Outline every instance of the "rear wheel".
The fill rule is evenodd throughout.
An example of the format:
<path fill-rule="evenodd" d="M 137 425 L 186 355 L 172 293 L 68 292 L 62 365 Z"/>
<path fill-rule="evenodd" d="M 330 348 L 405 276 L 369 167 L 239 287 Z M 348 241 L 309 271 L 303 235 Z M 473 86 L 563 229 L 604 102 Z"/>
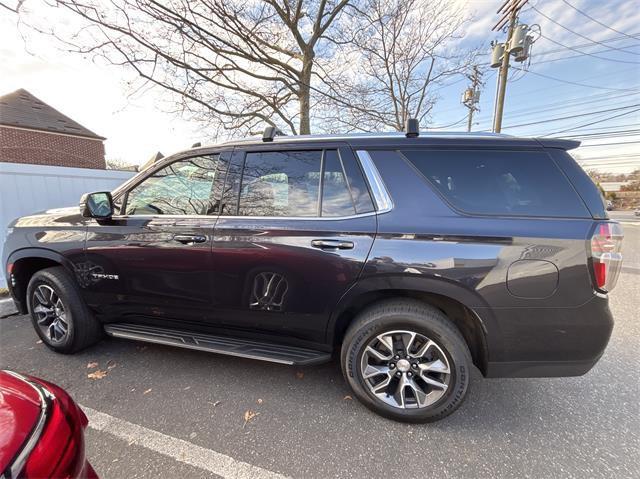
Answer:
<path fill-rule="evenodd" d="M 407 299 L 400 299 L 383 302 L 362 312 L 347 331 L 342 350 L 342 366 L 345 377 L 356 395 L 367 407 L 388 418 L 408 422 L 429 422 L 438 420 L 450 414 L 460 406 L 468 390 L 471 359 L 466 343 L 457 329 L 442 312 L 421 302 Z"/>
<path fill-rule="evenodd" d="M 63 267 L 53 267 L 37 271 L 30 280 L 27 290 L 27 301 L 33 325 L 40 339 L 52 350 L 62 353 L 73 353 L 89 346 L 98 341 L 102 335 L 102 328 L 98 321 L 94 318 L 81 297 L 77 287 Z"/>

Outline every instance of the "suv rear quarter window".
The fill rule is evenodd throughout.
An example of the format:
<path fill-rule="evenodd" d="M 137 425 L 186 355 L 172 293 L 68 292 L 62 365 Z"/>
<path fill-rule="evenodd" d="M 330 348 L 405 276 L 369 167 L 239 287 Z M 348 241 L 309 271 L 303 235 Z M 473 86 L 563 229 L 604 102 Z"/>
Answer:
<path fill-rule="evenodd" d="M 401 152 L 443 197 L 455 208 L 465 213 L 483 215 L 548 217 L 591 217 L 584 204 L 568 180 L 549 155 L 543 151 L 473 150 L 409 150 Z"/>

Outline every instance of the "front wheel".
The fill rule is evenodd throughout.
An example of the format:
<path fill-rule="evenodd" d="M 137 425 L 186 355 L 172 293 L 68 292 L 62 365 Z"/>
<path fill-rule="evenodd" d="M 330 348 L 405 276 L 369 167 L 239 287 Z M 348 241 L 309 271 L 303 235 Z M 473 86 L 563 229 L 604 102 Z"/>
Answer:
<path fill-rule="evenodd" d="M 388 418 L 406 422 L 431 422 L 444 418 L 460 406 L 468 391 L 471 360 L 468 348 L 461 334 L 442 312 L 419 301 L 406 299 L 400 299 L 380 303 L 362 312 L 347 331 L 343 344 L 341 357 L 344 376 L 356 395 L 367 407 Z"/>
<path fill-rule="evenodd" d="M 38 335 L 45 345 L 56 352 L 68 354 L 76 352 L 93 344 L 101 338 L 103 329 L 100 324 L 90 311 L 84 302 L 76 285 L 63 267 L 50 267 L 36 272 L 30 280 L 27 290 L 27 302 L 33 325 Z"/>

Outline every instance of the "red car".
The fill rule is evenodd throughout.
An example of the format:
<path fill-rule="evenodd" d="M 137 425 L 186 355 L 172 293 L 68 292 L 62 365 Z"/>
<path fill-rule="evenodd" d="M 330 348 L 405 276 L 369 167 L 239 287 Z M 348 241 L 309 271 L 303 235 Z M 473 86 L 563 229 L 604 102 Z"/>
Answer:
<path fill-rule="evenodd" d="M 50 477 L 63 478 L 97 478 L 96 473 L 85 458 L 84 430 L 88 424 L 86 416 L 69 395 L 59 387 L 40 379 L 21 375 L 10 371 L 0 371 L 0 478 L 46 478 Z"/>

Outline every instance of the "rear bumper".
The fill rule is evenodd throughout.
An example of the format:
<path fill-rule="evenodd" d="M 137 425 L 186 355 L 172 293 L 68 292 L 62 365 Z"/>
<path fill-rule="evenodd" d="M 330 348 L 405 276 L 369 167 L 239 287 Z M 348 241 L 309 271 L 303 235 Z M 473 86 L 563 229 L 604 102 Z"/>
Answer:
<path fill-rule="evenodd" d="M 502 343 L 499 354 L 490 355 L 485 375 L 487 377 L 550 377 L 579 376 L 588 372 L 598 361 L 603 354 L 612 333 L 614 321 L 608 305 L 608 297 L 600 295 L 594 295 L 593 299 L 576 308 L 545 308 L 509 309 L 499 310 L 495 313 L 502 330 Z"/>

